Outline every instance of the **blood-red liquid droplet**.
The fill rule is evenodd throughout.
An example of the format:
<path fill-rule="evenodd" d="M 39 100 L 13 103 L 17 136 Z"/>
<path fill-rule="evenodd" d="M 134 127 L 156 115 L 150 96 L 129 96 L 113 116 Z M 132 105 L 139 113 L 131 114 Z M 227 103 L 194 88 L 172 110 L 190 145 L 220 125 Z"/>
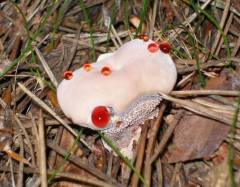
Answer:
<path fill-rule="evenodd" d="M 71 80 L 73 76 L 72 71 L 65 71 L 63 77 L 64 75 L 64 79 L 69 80 Z"/>
<path fill-rule="evenodd" d="M 92 65 L 88 63 L 87 63 L 83 65 L 83 69 L 88 72 L 89 71 L 92 69 Z"/>
<path fill-rule="evenodd" d="M 91 117 L 93 124 L 98 128 L 102 128 L 106 127 L 109 121 L 110 117 L 110 116 L 109 112 L 105 106 L 98 106 L 94 108 L 92 112 Z"/>
<path fill-rule="evenodd" d="M 147 35 L 141 34 L 143 35 L 139 35 L 138 38 L 146 42 L 150 39 L 149 38 Z"/>
<path fill-rule="evenodd" d="M 148 50 L 153 53 L 156 52 L 157 52 L 158 48 L 159 49 L 157 44 L 155 43 L 150 43 L 148 46 Z"/>
<path fill-rule="evenodd" d="M 106 76 L 110 75 L 112 71 L 111 70 L 108 66 L 104 66 L 101 70 L 101 74 L 105 76 Z"/>
<path fill-rule="evenodd" d="M 160 50 L 164 53 L 169 53 L 171 49 L 171 48 L 170 44 L 166 41 L 162 41 L 164 42 L 160 42 L 159 45 Z"/>

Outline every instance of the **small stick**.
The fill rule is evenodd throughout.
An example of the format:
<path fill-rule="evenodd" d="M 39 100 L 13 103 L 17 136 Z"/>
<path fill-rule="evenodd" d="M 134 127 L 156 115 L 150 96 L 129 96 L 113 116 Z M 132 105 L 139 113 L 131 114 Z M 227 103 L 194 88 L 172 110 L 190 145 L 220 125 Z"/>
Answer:
<path fill-rule="evenodd" d="M 177 175 L 179 172 L 181 168 L 182 164 L 183 163 L 177 163 L 175 166 L 174 170 L 170 183 L 170 187 L 174 187 L 176 183 L 176 179 Z"/>
<path fill-rule="evenodd" d="M 188 25 L 197 18 L 198 14 L 199 13 L 194 12 L 196 13 L 194 13 L 190 16 L 188 17 L 186 21 L 183 22 L 183 25 Z M 175 30 L 174 31 L 171 35 L 170 33 L 169 37 L 172 41 L 173 40 L 177 37 L 176 36 L 181 34 L 184 30 L 185 29 L 179 28 Z M 209 2 L 210 4 L 212 0 L 207 0 L 201 7 L 201 9 L 205 9 L 209 4 Z"/>
<path fill-rule="evenodd" d="M 163 185 L 163 173 L 161 160 L 158 156 L 158 160 L 157 158 L 156 163 L 157 177 L 158 182 L 157 186 L 162 187 Z M 159 145 L 155 146 L 155 151 L 156 149 L 158 146 Z"/>
<path fill-rule="evenodd" d="M 68 161 L 69 161 L 82 168 L 88 172 L 92 174 L 98 178 L 103 179 L 101 180 L 108 181 L 110 183 L 114 184 L 116 186 L 120 186 L 116 180 L 111 177 L 110 177 L 106 175 L 102 172 L 94 167 L 91 166 L 85 161 L 78 157 L 73 155 L 71 155 L 68 157 Z M 56 144 L 53 144 L 49 143 L 46 145 L 52 149 L 52 150 L 56 151 L 59 155 L 64 156 L 67 154 L 66 151 Z"/>
<path fill-rule="evenodd" d="M 159 0 L 154 0 L 153 11 L 152 18 L 150 24 L 149 38 L 152 39 L 153 39 L 154 26 L 156 18 L 158 4 Z"/>
<path fill-rule="evenodd" d="M 78 45 L 78 44 L 77 42 L 73 42 L 73 45 L 71 51 L 70 56 L 64 68 L 64 70 L 68 70 L 70 67 L 76 54 L 77 49 Z M 79 28 L 77 32 L 76 37 L 75 39 L 78 40 L 80 38 L 81 28 Z"/>
<path fill-rule="evenodd" d="M 19 166 L 19 170 L 18 177 L 17 187 L 23 187 L 23 170 L 24 164 L 23 160 L 20 160 Z M 19 137 L 20 147 L 20 155 L 22 158 L 24 153 L 23 138 L 21 134 L 20 133 L 19 135 L 18 139 Z"/>
<path fill-rule="evenodd" d="M 21 41 L 21 38 L 20 33 L 17 33 L 17 35 L 13 44 L 13 47 L 9 56 L 11 57 L 8 57 L 12 60 L 14 60 L 16 57 L 19 50 L 20 45 Z"/>
<path fill-rule="evenodd" d="M 23 133 L 26 139 L 27 143 L 28 146 L 30 151 L 32 163 L 33 166 L 37 165 L 36 164 L 34 153 L 34 151 L 31 143 L 30 138 L 27 132 L 22 123 L 16 115 L 14 115 L 14 119 L 19 126 Z"/>
<path fill-rule="evenodd" d="M 192 96 L 207 95 L 218 95 L 227 96 L 231 96 L 235 97 L 239 95 L 239 91 L 220 90 L 185 90 L 181 91 L 174 91 L 170 92 L 170 95 L 180 97 Z"/>
<path fill-rule="evenodd" d="M 145 148 L 147 136 L 148 129 L 147 125 L 144 125 L 143 127 L 141 139 L 140 139 L 138 148 L 139 148 L 136 161 L 135 166 L 136 169 L 138 173 L 141 173 L 141 170 L 144 157 Z M 136 187 L 138 186 L 139 178 L 136 174 L 134 174 L 131 180 L 131 187 Z"/>
<path fill-rule="evenodd" d="M 166 104 L 164 102 L 160 109 L 158 117 L 153 124 L 151 129 L 150 131 L 150 135 L 148 141 L 146 153 L 145 165 L 144 170 L 144 177 L 145 181 L 148 186 L 151 186 L 151 179 L 152 165 L 150 164 L 150 160 L 153 154 L 155 145 L 156 144 L 157 134 L 158 134 L 161 123 L 161 121 L 163 117 L 164 112 L 166 108 Z"/>
<path fill-rule="evenodd" d="M 162 93 L 161 94 L 162 98 L 167 100 L 178 104 L 182 107 L 193 112 L 209 118 L 222 122 L 228 125 L 230 125 L 232 124 L 232 120 L 223 116 L 216 112 L 208 108 L 194 102 L 192 102 L 188 100 L 183 100 L 174 98 L 170 96 L 166 95 Z"/>
<path fill-rule="evenodd" d="M 39 113 L 38 130 L 39 136 L 39 140 L 38 144 L 40 151 L 39 151 L 40 153 L 39 158 L 40 158 L 39 162 L 40 166 L 40 173 L 41 183 L 41 187 L 46 187 L 48 186 L 47 177 L 46 158 L 46 154 L 45 149 L 46 151 L 45 136 L 45 132 L 43 114 L 42 110 L 40 109 Z"/>
<path fill-rule="evenodd" d="M 71 172 L 58 172 L 56 175 L 57 178 L 63 177 L 64 178 L 70 179 L 70 180 L 84 183 L 86 187 L 86 183 L 90 185 L 91 186 L 98 186 L 103 187 L 101 186 L 108 187 L 118 186 L 120 187 L 121 185 L 117 183 L 116 185 L 112 185 L 108 183 L 97 179 L 90 176 L 86 176 L 78 174 Z M 38 174 L 40 171 L 36 168 L 28 167 L 24 167 L 23 169 L 24 173 L 29 174 Z M 4 166 L 3 165 L 0 169 L 0 171 L 9 172 L 10 170 L 8 167 Z M 51 175 L 54 171 L 51 170 L 46 173 L 49 175 Z M 12 170 L 12 173 L 17 173 L 20 171 L 18 170 Z M 16 185 L 11 185 L 14 186 Z"/>
<path fill-rule="evenodd" d="M 239 36 L 234 48 L 232 51 L 231 55 L 232 57 L 236 56 L 240 46 L 240 36 Z"/>
<path fill-rule="evenodd" d="M 175 128 L 178 123 L 180 119 L 184 114 L 184 112 L 185 111 L 181 110 L 175 115 L 175 118 L 172 124 L 170 125 L 169 126 L 162 138 L 159 145 L 155 151 L 154 155 L 151 157 L 149 165 L 150 164 L 151 164 L 157 159 L 164 149 Z"/>
<path fill-rule="evenodd" d="M 53 73 L 47 63 L 39 49 L 36 47 L 34 47 L 34 49 L 38 57 L 42 64 L 44 69 L 49 77 L 54 86 L 57 87 L 58 85 L 57 79 L 55 77 Z"/>
<path fill-rule="evenodd" d="M 224 29 L 224 33 L 226 36 L 232 23 L 233 17 L 233 13 L 231 12 L 225 27 Z M 222 37 L 221 39 L 215 53 L 216 56 L 218 56 L 220 50 L 224 40 L 223 39 Z"/>
<path fill-rule="evenodd" d="M 221 20 L 219 25 L 221 30 L 222 28 L 223 30 L 223 28 L 225 24 L 226 19 L 229 11 L 231 0 L 226 0 L 225 6 Z M 211 49 L 211 53 L 214 54 L 219 43 L 219 39 L 221 38 L 221 33 L 219 29 L 218 28 L 218 32 L 216 36 L 214 41 L 215 41 Z"/>
<path fill-rule="evenodd" d="M 111 24 L 111 30 L 113 34 L 117 40 L 121 47 L 123 44 L 114 26 Z"/>

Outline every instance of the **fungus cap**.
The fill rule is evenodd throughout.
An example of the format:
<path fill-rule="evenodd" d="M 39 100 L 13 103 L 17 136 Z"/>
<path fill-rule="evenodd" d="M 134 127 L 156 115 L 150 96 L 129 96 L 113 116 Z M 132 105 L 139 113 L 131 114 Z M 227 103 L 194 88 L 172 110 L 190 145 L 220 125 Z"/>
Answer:
<path fill-rule="evenodd" d="M 102 129 L 93 124 L 92 118 L 92 113 L 96 106 L 112 107 L 113 111 L 113 115 L 117 115 L 124 111 L 130 102 L 142 95 L 160 92 L 167 93 L 171 91 L 175 84 L 177 76 L 176 67 L 169 54 L 164 53 L 158 48 L 153 52 L 148 50 L 148 46 L 156 43 L 150 40 L 146 41 L 136 39 L 122 45 L 119 49 L 112 53 L 100 55 L 96 63 L 91 64 L 91 71 L 85 71 L 83 67 L 73 72 L 71 80 L 63 80 L 57 89 L 57 96 L 60 106 L 65 114 L 76 124 L 94 129 Z M 109 67 L 111 71 L 107 77 L 101 73 L 102 67 Z M 109 128 L 108 125 L 102 128 Z"/>

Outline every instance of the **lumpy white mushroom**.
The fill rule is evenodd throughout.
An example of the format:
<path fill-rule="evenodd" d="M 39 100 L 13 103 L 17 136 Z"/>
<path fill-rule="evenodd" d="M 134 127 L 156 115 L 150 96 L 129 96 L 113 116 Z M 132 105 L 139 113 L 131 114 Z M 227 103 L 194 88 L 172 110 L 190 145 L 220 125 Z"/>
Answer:
<path fill-rule="evenodd" d="M 161 92 L 166 93 L 171 91 L 175 84 L 177 76 L 176 67 L 169 54 L 161 51 L 158 44 L 150 40 L 147 41 L 136 39 L 125 44 L 113 53 L 108 53 L 100 56 L 96 63 L 85 65 L 71 74 L 71 72 L 66 73 L 66 79 L 62 81 L 57 89 L 57 96 L 59 104 L 63 111 L 75 123 L 93 129 L 98 129 L 102 130 L 123 149 L 127 149 L 125 154 L 129 157 L 129 146 L 133 143 L 129 141 L 122 142 L 123 136 L 133 132 L 132 137 L 139 136 L 139 129 L 135 127 L 136 124 L 156 115 L 155 107 L 160 103 L 161 97 L 155 93 Z M 133 133 L 138 131 L 138 135 Z"/>

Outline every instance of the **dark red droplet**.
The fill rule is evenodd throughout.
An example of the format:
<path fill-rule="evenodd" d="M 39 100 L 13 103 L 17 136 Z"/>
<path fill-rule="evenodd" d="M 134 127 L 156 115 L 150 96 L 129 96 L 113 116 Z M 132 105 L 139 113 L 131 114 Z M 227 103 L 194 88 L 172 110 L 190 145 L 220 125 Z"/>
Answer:
<path fill-rule="evenodd" d="M 106 107 L 104 106 L 98 106 L 94 108 L 92 112 L 91 117 L 93 124 L 98 128 L 102 128 L 106 127 L 109 121 L 110 117 L 109 113 Z"/>
<path fill-rule="evenodd" d="M 101 70 L 101 74 L 105 76 L 106 76 L 110 75 L 112 71 L 111 70 L 108 66 L 104 66 Z"/>
<path fill-rule="evenodd" d="M 64 79 L 69 80 L 71 80 L 73 76 L 72 71 L 65 71 L 64 74 Z"/>
<path fill-rule="evenodd" d="M 148 46 L 148 50 L 153 53 L 155 52 L 159 49 L 157 44 L 155 43 L 150 43 Z"/>
<path fill-rule="evenodd" d="M 162 41 L 164 42 L 160 42 L 159 45 L 160 50 L 164 53 L 169 53 L 171 49 L 171 48 L 170 44 L 166 41 Z"/>
<path fill-rule="evenodd" d="M 149 38 L 147 35 L 142 34 L 138 36 L 138 38 L 146 42 L 150 39 Z"/>

